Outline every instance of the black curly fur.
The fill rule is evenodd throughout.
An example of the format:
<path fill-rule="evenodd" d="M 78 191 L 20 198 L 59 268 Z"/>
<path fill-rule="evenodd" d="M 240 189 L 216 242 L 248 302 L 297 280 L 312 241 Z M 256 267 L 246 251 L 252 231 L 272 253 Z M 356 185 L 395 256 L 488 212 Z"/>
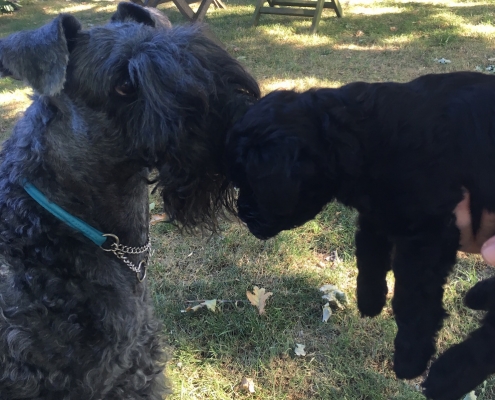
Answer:
<path fill-rule="evenodd" d="M 239 189 L 238 214 L 254 235 L 265 240 L 281 231 L 298 226 L 315 217 L 327 203 L 334 199 L 358 210 L 359 218 L 356 239 L 358 308 L 364 316 L 374 316 L 380 313 L 385 303 L 387 291 L 386 274 L 392 268 L 396 281 L 392 304 L 398 328 L 395 344 L 394 369 L 399 378 L 414 378 L 423 372 L 435 350 L 435 339 L 446 315 L 442 306 L 443 286 L 455 262 L 459 239 L 453 209 L 463 197 L 463 187 L 467 188 L 474 198 L 471 211 L 476 232 L 482 209 L 495 210 L 495 76 L 465 72 L 424 76 L 407 83 L 353 83 L 337 89 L 315 89 L 303 93 L 280 91 L 269 94 L 252 107 L 227 135 L 226 169 L 230 178 Z M 434 364 L 424 385 L 426 395 L 439 400 L 453 400 L 472 389 L 495 370 L 494 296 L 476 296 L 476 286 L 467 299 L 469 305 L 489 310 L 482 327 L 463 343 L 449 350 Z M 490 288 L 495 294 L 495 285 L 491 281 Z"/>
<path fill-rule="evenodd" d="M 215 227 L 215 214 L 221 203 L 229 203 L 229 188 L 217 176 L 222 155 L 218 143 L 224 140 L 228 126 L 259 93 L 256 83 L 228 53 L 205 36 L 201 27 L 170 27 L 168 20 L 130 3 L 121 3 L 109 24 L 83 31 L 75 17 L 63 14 L 40 29 L 17 33 L 0 40 L 0 74 L 24 80 L 36 90 L 33 101 L 4 145 L 0 157 L 0 399 L 63 400 L 159 400 L 167 391 L 163 374 L 164 357 L 159 336 L 160 326 L 154 315 L 146 283 L 138 282 L 136 274 L 112 254 L 104 251 L 40 207 L 22 188 L 24 179 L 29 180 L 52 201 L 99 230 L 117 235 L 122 243 L 129 246 L 144 246 L 148 235 L 148 209 L 149 169 L 158 168 L 166 211 L 187 227 L 202 223 Z M 142 260 L 142 256 L 128 256 L 136 264 Z"/>

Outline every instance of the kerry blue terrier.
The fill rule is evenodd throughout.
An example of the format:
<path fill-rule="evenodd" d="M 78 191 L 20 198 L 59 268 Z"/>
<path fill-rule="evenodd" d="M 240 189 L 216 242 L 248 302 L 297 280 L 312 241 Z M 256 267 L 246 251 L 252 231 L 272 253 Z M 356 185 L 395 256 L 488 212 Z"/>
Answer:
<path fill-rule="evenodd" d="M 200 26 L 172 27 L 165 16 L 129 3 L 121 3 L 109 23 L 86 31 L 72 15 L 63 14 L 37 30 L 20 32 L 0 40 L 0 75 L 25 80 L 35 91 L 33 101 L 4 145 L 0 157 L 0 399 L 5 400 L 21 399 L 54 400 L 160 399 L 167 390 L 163 377 L 162 350 L 159 338 L 160 325 L 154 317 L 145 278 L 150 246 L 148 227 L 148 174 L 151 169 L 158 169 L 157 182 L 163 193 L 165 211 L 187 229 L 202 223 L 215 229 L 217 211 L 224 205 L 231 206 L 232 193 L 219 174 L 223 139 L 227 130 L 240 113 L 260 95 L 256 82 L 223 48 L 206 36 Z"/>

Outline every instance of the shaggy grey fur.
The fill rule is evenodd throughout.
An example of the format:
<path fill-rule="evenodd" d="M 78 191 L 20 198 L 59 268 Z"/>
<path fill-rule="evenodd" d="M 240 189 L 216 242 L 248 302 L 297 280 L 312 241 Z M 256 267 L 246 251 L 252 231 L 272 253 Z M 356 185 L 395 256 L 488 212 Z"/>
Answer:
<path fill-rule="evenodd" d="M 161 399 L 165 392 L 159 324 L 153 315 L 146 282 L 139 282 L 135 273 L 112 253 L 105 251 L 39 206 L 22 188 L 26 178 L 44 193 L 48 199 L 102 232 L 116 234 L 124 245 L 136 247 L 145 245 L 148 237 L 148 171 L 157 167 L 167 212 L 188 228 L 202 222 L 215 226 L 216 211 L 232 197 L 230 189 L 216 177 L 221 159 L 215 152 L 236 115 L 260 95 L 256 82 L 219 46 L 206 37 L 199 27 L 171 27 L 167 19 L 130 3 L 121 3 L 110 23 L 84 32 L 75 17 L 63 14 L 44 27 L 30 32 L 20 32 L 0 40 L 0 75 L 24 80 L 35 89 L 33 102 L 2 149 L 0 165 L 0 399 L 73 400 Z M 137 265 L 146 255 L 128 256 Z"/>

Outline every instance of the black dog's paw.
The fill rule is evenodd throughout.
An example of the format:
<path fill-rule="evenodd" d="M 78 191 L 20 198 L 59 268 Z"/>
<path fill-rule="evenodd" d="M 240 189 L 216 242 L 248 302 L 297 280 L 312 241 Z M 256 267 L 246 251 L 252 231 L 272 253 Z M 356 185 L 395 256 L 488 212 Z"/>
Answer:
<path fill-rule="evenodd" d="M 361 316 L 374 317 L 380 314 L 386 302 L 386 297 L 388 290 L 386 280 L 379 282 L 374 281 L 368 282 L 359 276 L 358 275 L 357 288 L 357 303 Z"/>
<path fill-rule="evenodd" d="M 357 301 L 359 310 L 362 317 L 374 317 L 380 314 L 384 306 L 386 301 L 385 297 L 382 299 L 376 299 L 370 300 L 370 298 L 363 296 L 358 293 Z"/>
<path fill-rule="evenodd" d="M 423 393 L 427 398 L 435 400 L 456 400 L 468 393 L 484 381 L 489 374 L 485 369 L 484 366 L 479 364 L 473 356 L 472 350 L 466 341 L 459 344 L 449 349 L 432 365 L 427 378 L 423 383 Z"/>
<path fill-rule="evenodd" d="M 430 357 L 417 357 L 414 350 L 410 350 L 409 354 L 405 354 L 405 352 L 399 352 L 399 355 L 396 350 L 394 357 L 394 371 L 398 379 L 413 379 L 419 376 L 426 370 L 428 361 L 429 361 Z"/>
<path fill-rule="evenodd" d="M 495 309 L 495 277 L 489 279 L 483 280 L 479 282 L 468 291 L 465 297 L 464 301 L 467 307 L 476 310 L 484 310 Z"/>
<path fill-rule="evenodd" d="M 406 334 L 401 334 L 400 330 L 396 336 L 395 343 L 394 366 L 394 371 L 398 379 L 412 379 L 417 377 L 423 373 L 426 370 L 428 362 L 435 351 L 435 347 L 431 340 L 419 342 L 413 340 Z"/>

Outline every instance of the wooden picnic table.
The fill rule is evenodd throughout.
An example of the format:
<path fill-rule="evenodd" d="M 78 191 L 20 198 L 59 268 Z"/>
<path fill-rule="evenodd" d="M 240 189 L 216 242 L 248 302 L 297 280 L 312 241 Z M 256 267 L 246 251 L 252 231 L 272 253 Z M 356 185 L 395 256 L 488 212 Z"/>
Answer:
<path fill-rule="evenodd" d="M 171 1 L 176 5 L 182 15 L 190 21 L 194 22 L 197 21 L 202 21 L 209 7 L 212 3 L 218 8 L 226 8 L 221 0 L 143 0 L 130 0 L 133 2 L 140 5 L 148 7 L 155 7 L 160 4 Z M 189 4 L 200 2 L 200 4 L 196 12 L 193 11 L 189 5 Z"/>
<path fill-rule="evenodd" d="M 253 23 L 254 26 L 258 25 L 261 14 L 271 14 L 286 15 L 300 17 L 309 17 L 313 19 L 310 31 L 312 34 L 316 33 L 323 9 L 328 8 L 333 9 L 339 18 L 343 17 L 342 7 L 341 6 L 339 0 L 286 0 L 257 0 L 257 4 L 254 12 Z M 264 7 L 263 4 L 268 1 L 269 7 Z"/>

